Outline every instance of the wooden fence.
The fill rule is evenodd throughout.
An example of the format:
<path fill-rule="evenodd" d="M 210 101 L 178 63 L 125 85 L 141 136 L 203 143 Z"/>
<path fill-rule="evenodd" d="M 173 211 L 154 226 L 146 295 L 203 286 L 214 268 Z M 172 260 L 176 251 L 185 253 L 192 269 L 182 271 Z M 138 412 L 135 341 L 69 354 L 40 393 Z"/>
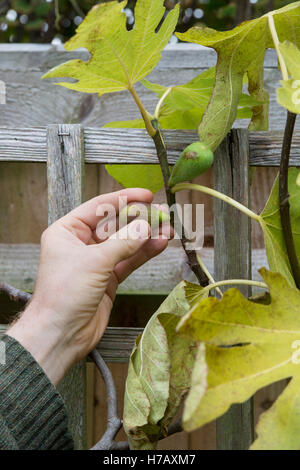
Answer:
<path fill-rule="evenodd" d="M 84 129 L 79 125 L 59 124 L 45 128 L 25 129 L 0 129 L 0 161 L 11 162 L 22 161 L 47 162 L 48 200 L 49 224 L 62 216 L 82 202 L 84 187 L 84 162 L 103 163 L 157 163 L 154 146 L 142 130 L 112 130 Z M 249 135 L 247 130 L 231 130 L 230 135 L 225 139 L 216 153 L 214 168 L 214 185 L 216 189 L 234 198 L 249 207 L 249 166 L 278 166 L 280 161 L 280 143 L 283 137 L 278 133 L 253 133 Z M 229 278 L 251 278 L 252 261 L 250 221 L 247 217 L 221 201 L 215 201 L 214 213 L 215 239 L 214 250 L 206 253 L 209 266 L 217 280 Z M 78 447 L 85 447 L 86 429 L 86 384 L 85 363 L 83 362 L 73 368 L 60 386 L 60 390 L 69 411 L 70 425 Z M 243 449 L 248 448 L 253 438 L 253 406 L 251 401 L 243 405 L 236 405 L 223 417 L 217 422 L 217 447 L 221 449 Z M 25 271 L 33 283 L 36 271 L 37 253 L 33 254 L 34 249 L 23 247 L 23 259 L 17 257 L 17 253 L 8 246 L 1 246 L 5 263 L 1 263 L 0 272 L 0 279 L 11 283 L 20 288 L 24 287 L 22 275 Z M 140 329 L 132 328 L 109 328 L 97 347 L 108 362 L 127 360 L 135 338 L 140 333 Z M 143 273 L 143 269 L 137 271 L 128 282 L 132 282 L 131 291 L 140 292 L 161 290 L 161 278 L 157 268 L 155 274 L 151 268 L 157 263 L 156 259 Z M 180 131 L 170 131 L 165 133 L 171 163 L 175 162 L 180 150 L 188 143 L 195 139 L 195 133 Z M 180 248 L 176 248 L 176 254 L 172 253 L 175 272 L 170 270 L 169 253 L 160 259 L 160 268 L 166 269 L 165 288 L 170 291 L 174 278 L 182 276 L 182 263 L 184 255 Z M 291 165 L 300 165 L 300 154 L 297 144 L 300 138 L 300 134 L 296 134 L 294 142 L 291 161 Z M 254 270 L 266 262 L 261 252 L 255 251 L 253 259 Z M 127 150 L 120 156 L 120 141 Z M 250 295 L 248 287 L 242 288 L 244 295 Z M 213 255 L 215 270 L 211 269 Z"/>
<path fill-rule="evenodd" d="M 104 163 L 157 163 L 154 147 L 144 130 L 102 129 L 98 127 L 111 120 L 137 118 L 134 104 L 126 93 L 105 96 L 99 101 L 95 96 L 75 93 L 40 80 L 42 74 L 51 67 L 72 57 L 85 57 L 83 52 L 67 54 L 61 49 L 50 46 L 28 45 L 0 45 L 0 79 L 7 84 L 7 105 L 1 106 L 0 123 L 0 279 L 23 289 L 32 290 L 37 270 L 40 233 L 46 225 L 47 202 L 50 223 L 82 201 L 84 192 L 86 198 L 118 188 L 102 168 Z M 285 114 L 277 107 L 274 93 L 279 75 L 274 54 L 270 52 L 266 56 L 265 72 L 268 91 L 271 95 L 271 132 L 249 133 L 244 129 L 234 130 L 218 149 L 213 173 L 200 177 L 201 184 L 214 185 L 217 189 L 237 199 L 246 205 L 250 204 L 249 165 L 257 168 L 252 189 L 252 209 L 259 210 L 264 203 L 274 176 L 274 171 L 265 168 L 279 166 L 283 124 Z M 204 261 L 217 280 L 229 277 L 249 277 L 250 259 L 252 253 L 252 277 L 258 279 L 257 268 L 267 265 L 260 231 L 253 226 L 253 251 L 251 245 L 250 223 L 243 215 L 219 201 L 214 202 L 206 197 L 189 193 L 178 196 L 181 202 L 205 203 L 206 219 L 206 246 L 203 250 Z M 165 448 L 242 448 L 247 448 L 253 436 L 253 403 L 236 406 L 224 417 L 217 421 L 217 440 L 214 425 L 194 434 L 188 439 L 184 433 L 166 440 Z M 120 287 L 118 294 L 129 299 L 129 294 L 165 296 L 182 278 L 193 280 L 193 274 L 188 270 L 184 253 L 178 244 L 173 244 L 165 252 L 132 275 Z M 61 389 L 69 409 L 72 429 L 78 449 L 86 446 L 85 418 L 93 415 L 95 432 L 89 438 L 90 446 L 97 439 L 104 425 L 103 387 L 97 377 L 86 414 L 85 364 L 80 364 L 70 372 Z M 156 71 L 151 74 L 152 81 L 169 85 L 185 82 L 215 63 L 215 52 L 197 46 L 180 45 L 167 48 Z M 135 321 L 147 307 L 140 301 L 135 320 L 125 327 L 119 316 L 114 322 L 118 327 L 108 329 L 98 346 L 99 351 L 110 364 L 118 381 L 124 383 L 127 362 L 135 339 L 142 329 L 133 326 L 142 322 Z M 171 164 L 175 162 L 182 149 L 195 138 L 195 133 L 187 131 L 164 131 Z M 255 399 L 254 413 L 256 422 L 260 412 L 268 407 L 282 388 L 281 383 L 258 393 Z M 294 140 L 290 165 L 300 165 L 300 133 L 296 132 Z M 140 88 L 140 94 L 148 109 L 152 109 L 155 100 L 149 92 Z M 0 302 L 0 319 L 6 316 Z M 162 202 L 164 198 L 160 193 L 155 201 Z"/>

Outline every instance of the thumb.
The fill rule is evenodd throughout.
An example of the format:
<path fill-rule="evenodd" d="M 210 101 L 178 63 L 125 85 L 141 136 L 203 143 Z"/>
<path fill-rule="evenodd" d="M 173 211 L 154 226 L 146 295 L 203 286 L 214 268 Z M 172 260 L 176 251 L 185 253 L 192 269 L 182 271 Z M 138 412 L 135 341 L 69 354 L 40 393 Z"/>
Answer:
<path fill-rule="evenodd" d="M 105 241 L 99 245 L 100 249 L 104 251 L 106 255 L 111 261 L 113 267 L 120 262 L 132 256 L 149 240 L 151 231 L 150 226 L 146 220 L 138 219 L 123 227 L 119 231 L 112 235 Z"/>

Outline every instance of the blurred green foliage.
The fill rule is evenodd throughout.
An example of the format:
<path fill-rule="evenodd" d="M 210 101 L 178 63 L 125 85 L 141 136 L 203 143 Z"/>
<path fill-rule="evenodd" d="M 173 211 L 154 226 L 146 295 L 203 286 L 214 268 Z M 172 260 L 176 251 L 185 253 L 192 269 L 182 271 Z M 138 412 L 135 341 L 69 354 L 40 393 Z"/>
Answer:
<path fill-rule="evenodd" d="M 99 0 L 0 0 L 0 42 L 22 42 L 47 43 L 53 40 L 64 42 L 74 34 L 76 28 L 84 16 L 93 5 L 100 3 Z M 180 18 L 177 30 L 181 32 L 196 24 L 204 25 L 221 30 L 229 29 L 244 20 L 254 18 L 274 9 L 287 5 L 291 1 L 281 0 L 182 0 Z M 132 28 L 134 24 L 133 10 L 136 0 L 129 0 L 126 8 L 127 22 L 128 28 Z M 165 5 L 168 10 L 172 9 L 177 0 L 165 0 Z"/>

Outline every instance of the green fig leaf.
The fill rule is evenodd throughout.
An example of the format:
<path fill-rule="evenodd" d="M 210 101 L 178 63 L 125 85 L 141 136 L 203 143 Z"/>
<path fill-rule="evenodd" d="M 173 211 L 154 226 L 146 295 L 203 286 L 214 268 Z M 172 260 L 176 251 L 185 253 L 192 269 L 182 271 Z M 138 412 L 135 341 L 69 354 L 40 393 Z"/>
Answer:
<path fill-rule="evenodd" d="M 287 68 L 289 74 L 291 78 L 290 80 L 283 80 L 280 82 L 282 86 L 281 88 L 277 89 L 277 99 L 278 103 L 293 113 L 298 114 L 300 113 L 300 51 L 296 45 L 288 41 L 279 44 L 279 48 L 282 55 Z"/>
<path fill-rule="evenodd" d="M 165 11 L 162 0 L 138 0 L 135 7 L 135 27 L 129 32 L 126 27 L 126 16 L 123 10 L 127 3 L 114 1 L 99 4 L 94 6 L 77 29 L 76 33 L 65 45 L 66 51 L 72 51 L 79 48 L 85 48 L 91 53 L 91 58 L 87 62 L 80 60 L 72 60 L 56 67 L 45 74 L 43 78 L 60 77 L 67 77 L 77 79 L 76 83 L 59 82 L 60 85 L 73 90 L 90 93 L 97 93 L 101 95 L 127 89 L 132 89 L 133 85 L 149 74 L 161 59 L 161 52 L 169 40 L 176 26 L 179 10 L 179 4 L 168 14 L 160 26 L 158 33 L 156 30 L 161 21 Z"/>
<path fill-rule="evenodd" d="M 261 225 L 264 232 L 267 256 L 270 268 L 272 271 L 281 273 L 288 281 L 291 285 L 295 285 L 290 265 L 287 254 L 283 235 L 280 215 L 279 196 L 279 177 L 277 176 L 269 198 L 265 207 L 261 214 Z M 297 184 L 298 170 L 294 168 L 289 169 L 288 182 L 290 197 L 290 214 L 294 241 L 298 258 L 300 261 L 300 188 Z"/>
<path fill-rule="evenodd" d="M 289 39 L 300 46 L 300 31 L 298 25 L 300 10 L 300 2 L 295 2 L 280 9 L 269 13 L 260 18 L 243 23 L 230 31 L 219 32 L 209 28 L 196 26 L 190 29 L 185 33 L 176 33 L 177 37 L 184 41 L 192 42 L 215 49 L 218 55 L 215 84 L 212 97 L 206 109 L 198 130 L 199 140 L 205 143 L 214 151 L 219 145 L 232 126 L 236 117 L 238 103 L 242 93 L 244 73 L 247 73 L 249 82 L 248 87 L 250 95 L 266 104 L 255 107 L 251 126 L 251 130 L 266 130 L 268 126 L 267 118 L 268 114 L 267 92 L 263 89 L 263 81 L 264 73 L 263 68 L 266 49 L 274 47 L 272 37 L 269 30 L 268 15 L 273 16 L 279 38 Z"/>
<path fill-rule="evenodd" d="M 118 164 L 110 165 L 106 164 L 105 167 L 107 171 L 115 180 L 126 188 L 134 188 L 136 187 L 148 189 L 154 193 L 159 191 L 163 186 L 163 179 L 160 167 L 159 165 L 155 165 L 147 164 L 143 165 L 133 164 Z"/>
<path fill-rule="evenodd" d="M 211 297 L 200 302 L 180 321 L 178 328 L 180 334 L 188 335 L 195 341 L 202 341 L 206 343 L 206 359 L 208 370 L 206 391 L 198 397 L 193 382 L 185 404 L 183 423 L 186 430 L 191 431 L 217 418 L 226 412 L 232 404 L 245 402 L 258 390 L 274 382 L 292 377 L 292 381 L 274 405 L 262 416 L 257 429 L 258 437 L 253 446 L 256 449 L 300 449 L 300 424 L 299 351 L 300 325 L 299 321 L 300 309 L 300 291 L 289 284 L 282 275 L 262 269 L 260 273 L 270 290 L 270 303 L 266 305 L 252 302 L 243 297 L 238 289 L 231 289 L 226 292 L 221 301 Z M 298 362 L 295 352 L 298 344 Z M 201 373 L 194 370 L 193 376 Z M 197 362 L 193 368 L 197 369 Z"/>
<path fill-rule="evenodd" d="M 185 84 L 176 86 L 173 86 L 171 90 L 165 99 L 159 114 L 159 122 L 162 129 L 175 129 L 190 130 L 197 129 L 201 121 L 204 112 L 209 102 L 213 89 L 215 78 L 215 67 L 209 69 Z M 263 104 L 251 96 L 246 94 L 242 94 L 238 106 L 236 119 L 251 119 L 253 114 L 253 109 Z M 137 119 L 128 121 L 115 121 L 107 124 L 103 127 L 128 128 L 144 128 L 145 126 L 143 119 Z M 145 87 L 156 94 L 160 99 L 168 89 L 167 87 L 150 82 L 144 78 L 141 82 Z"/>

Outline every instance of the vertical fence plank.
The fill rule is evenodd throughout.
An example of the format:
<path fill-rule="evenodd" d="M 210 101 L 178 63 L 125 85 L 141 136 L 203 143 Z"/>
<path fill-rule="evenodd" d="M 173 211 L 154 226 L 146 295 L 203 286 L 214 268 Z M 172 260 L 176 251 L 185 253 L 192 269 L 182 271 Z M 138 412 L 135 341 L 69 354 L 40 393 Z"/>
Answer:
<path fill-rule="evenodd" d="M 84 186 L 84 158 L 83 133 L 80 125 L 48 125 L 47 140 L 48 155 L 47 166 L 48 192 L 48 223 L 50 224 L 67 213 L 82 202 Z M 65 402 L 69 417 L 69 424 L 75 443 L 76 449 L 82 449 L 86 447 L 86 377 L 85 362 L 84 361 L 72 368 L 59 386 L 59 390 Z"/>
<path fill-rule="evenodd" d="M 215 243 L 214 259 L 216 280 L 221 280 L 239 278 L 251 278 L 251 222 L 246 216 L 221 200 L 215 200 L 214 209 Z M 233 130 L 225 139 L 216 153 L 214 168 L 214 185 L 215 189 L 235 199 L 245 205 L 249 207 L 249 186 L 249 149 L 248 134 L 247 130 Z M 253 399 L 243 404 L 233 405 L 225 415 L 217 420 L 217 449 L 224 450 L 241 450 L 248 449 L 253 440 Z M 251 295 L 248 286 L 244 286 L 240 289 L 245 296 Z"/>

